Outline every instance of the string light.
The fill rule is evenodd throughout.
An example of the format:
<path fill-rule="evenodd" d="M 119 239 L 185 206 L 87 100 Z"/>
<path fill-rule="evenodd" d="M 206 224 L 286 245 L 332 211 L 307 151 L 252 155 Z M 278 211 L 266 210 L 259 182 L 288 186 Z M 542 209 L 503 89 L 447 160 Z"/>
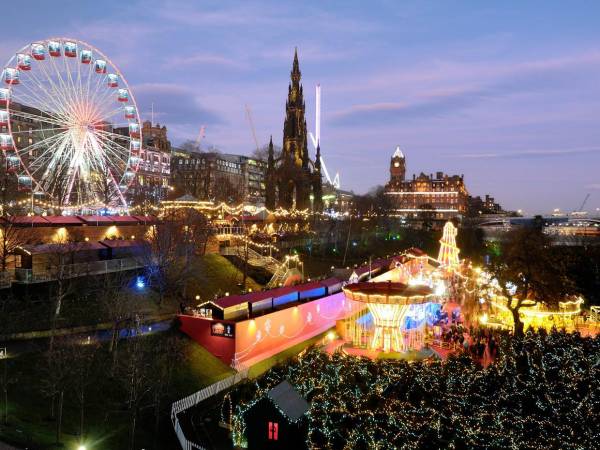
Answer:
<path fill-rule="evenodd" d="M 527 333 L 523 340 L 513 338 L 507 334 L 497 334 L 499 353 L 494 362 L 485 370 L 468 357 L 452 358 L 445 362 L 426 361 L 409 364 L 396 360 L 373 360 L 349 356 L 339 352 L 329 355 L 317 349 L 305 351 L 296 361 L 274 368 L 241 389 L 233 389 L 226 401 L 235 403 L 232 423 L 234 444 L 244 448 L 248 445 L 246 415 L 275 386 L 285 379 L 309 402 L 309 410 L 303 418 L 307 424 L 306 442 L 309 448 L 526 448 L 538 450 L 550 448 L 595 448 L 597 443 L 597 416 L 600 400 L 595 394 L 596 373 L 593 368 L 600 354 L 600 338 L 590 339 L 571 334 L 554 332 L 550 333 Z"/>

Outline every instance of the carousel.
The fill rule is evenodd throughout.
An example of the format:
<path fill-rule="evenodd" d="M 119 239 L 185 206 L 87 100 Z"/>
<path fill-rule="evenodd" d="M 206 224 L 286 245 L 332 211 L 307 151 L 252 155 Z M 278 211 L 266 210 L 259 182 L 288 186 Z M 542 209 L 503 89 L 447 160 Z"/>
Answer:
<path fill-rule="evenodd" d="M 394 352 L 421 351 L 432 338 L 445 312 L 444 307 L 452 302 L 450 292 L 448 288 L 455 273 L 459 268 L 459 251 L 455 239 L 458 230 L 449 221 L 444 228 L 437 260 L 417 249 L 410 249 L 392 263 L 390 270 L 366 282 L 356 282 L 347 284 L 343 290 L 347 299 L 365 306 L 352 316 L 345 320 L 337 329 L 351 347 L 377 352 Z"/>

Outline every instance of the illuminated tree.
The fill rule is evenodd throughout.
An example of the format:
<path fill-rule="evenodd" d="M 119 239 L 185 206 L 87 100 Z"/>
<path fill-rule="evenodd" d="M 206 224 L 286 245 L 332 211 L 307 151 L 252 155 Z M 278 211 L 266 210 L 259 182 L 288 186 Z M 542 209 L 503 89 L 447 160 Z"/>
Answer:
<path fill-rule="evenodd" d="M 567 296 L 575 293 L 575 287 L 568 276 L 564 260 L 552 249 L 550 239 L 540 230 L 536 228 L 522 228 L 509 233 L 505 241 L 500 244 L 499 254 L 493 256 L 488 270 L 491 275 L 494 286 L 500 290 L 506 306 L 512 314 L 515 334 L 519 336 L 523 335 L 523 323 L 520 318 L 520 309 L 525 305 L 540 303 L 549 306 L 555 306 Z"/>

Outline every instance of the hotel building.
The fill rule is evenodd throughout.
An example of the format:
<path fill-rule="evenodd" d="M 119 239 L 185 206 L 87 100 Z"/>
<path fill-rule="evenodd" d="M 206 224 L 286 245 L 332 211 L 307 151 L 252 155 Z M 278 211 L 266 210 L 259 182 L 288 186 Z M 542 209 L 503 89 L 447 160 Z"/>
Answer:
<path fill-rule="evenodd" d="M 405 179 L 406 171 L 406 158 L 398 146 L 391 159 L 390 170 L 390 181 L 386 184 L 384 193 L 389 201 L 389 214 L 412 218 L 423 218 L 445 220 L 465 215 L 468 204 L 468 193 L 464 183 L 464 175 L 449 175 L 439 172 L 428 175 L 423 173 L 414 176 L 409 180 Z"/>

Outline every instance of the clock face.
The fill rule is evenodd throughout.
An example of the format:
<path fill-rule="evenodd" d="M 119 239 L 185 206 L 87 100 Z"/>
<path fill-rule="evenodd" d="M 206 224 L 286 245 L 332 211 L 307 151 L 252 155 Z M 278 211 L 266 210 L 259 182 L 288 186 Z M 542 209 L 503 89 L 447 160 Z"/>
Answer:
<path fill-rule="evenodd" d="M 396 161 L 395 163 L 394 161 L 394 167 L 399 167 L 400 165 L 400 163 Z"/>

